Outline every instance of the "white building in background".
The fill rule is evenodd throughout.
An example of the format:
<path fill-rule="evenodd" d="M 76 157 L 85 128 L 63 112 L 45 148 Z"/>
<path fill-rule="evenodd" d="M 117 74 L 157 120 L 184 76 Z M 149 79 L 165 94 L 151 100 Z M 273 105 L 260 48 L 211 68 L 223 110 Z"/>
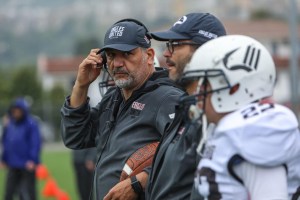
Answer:
<path fill-rule="evenodd" d="M 37 66 L 38 76 L 40 79 L 42 83 L 42 85 L 44 89 L 49 91 L 51 89 L 56 85 L 60 85 L 66 90 L 70 90 L 76 78 L 77 72 L 78 67 L 84 58 L 82 57 L 48 57 L 44 55 L 40 55 L 38 58 L 37 62 Z"/>
<path fill-rule="evenodd" d="M 38 76 L 42 83 L 43 88 L 48 91 L 52 89 L 55 85 L 59 85 L 63 87 L 70 95 L 75 79 L 76 79 L 78 67 L 84 58 L 79 56 L 77 57 L 64 57 L 60 58 L 58 57 L 54 57 L 50 58 L 43 55 L 39 55 L 37 63 L 38 72 Z M 100 101 L 102 97 L 100 95 L 98 84 L 100 80 L 99 76 L 89 87 L 88 95 L 90 98 L 90 106 L 94 106 Z"/>

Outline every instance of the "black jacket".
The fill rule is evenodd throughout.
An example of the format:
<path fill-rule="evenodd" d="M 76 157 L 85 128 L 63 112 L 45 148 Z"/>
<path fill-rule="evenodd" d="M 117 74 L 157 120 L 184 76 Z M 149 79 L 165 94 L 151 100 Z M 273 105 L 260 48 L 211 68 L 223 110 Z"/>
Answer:
<path fill-rule="evenodd" d="M 78 108 L 74 109 L 70 108 L 67 99 L 61 110 L 62 118 L 62 137 L 65 144 L 68 148 L 79 149 L 89 147 L 96 146 L 98 159 L 95 172 L 93 192 L 93 198 L 102 200 L 111 188 L 119 182 L 121 171 L 128 157 L 139 148 L 149 143 L 159 140 L 173 119 L 177 97 L 182 95 L 183 91 L 175 87 L 174 83 L 169 79 L 167 71 L 160 71 L 154 73 L 148 81 L 139 89 L 133 92 L 132 96 L 125 102 L 124 101 L 120 89 L 116 87 L 108 91 L 100 103 L 94 108 L 90 109 L 87 103 Z"/>
<path fill-rule="evenodd" d="M 194 177 L 200 158 L 196 151 L 201 135 L 201 126 L 194 124 L 188 124 L 183 121 L 184 117 L 183 110 L 178 107 L 173 123 L 170 126 L 167 132 L 161 140 L 155 155 L 152 165 L 152 170 L 150 173 L 146 189 L 146 200 L 178 200 L 195 199 L 202 200 L 194 186 Z"/>

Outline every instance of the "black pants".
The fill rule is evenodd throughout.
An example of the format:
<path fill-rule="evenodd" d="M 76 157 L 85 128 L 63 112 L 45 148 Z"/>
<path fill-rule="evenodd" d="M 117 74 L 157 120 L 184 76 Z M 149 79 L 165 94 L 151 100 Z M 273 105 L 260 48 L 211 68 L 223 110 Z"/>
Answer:
<path fill-rule="evenodd" d="M 77 186 L 80 196 L 81 200 L 85 200 L 89 199 L 90 192 L 92 188 L 93 175 L 93 171 L 90 171 L 86 168 L 84 163 L 74 163 L 75 171 Z"/>
<path fill-rule="evenodd" d="M 13 200 L 14 196 L 16 196 L 20 197 L 20 200 L 36 200 L 36 186 L 35 171 L 28 171 L 23 169 L 19 169 L 9 168 L 6 181 L 5 196 L 4 200 Z"/>

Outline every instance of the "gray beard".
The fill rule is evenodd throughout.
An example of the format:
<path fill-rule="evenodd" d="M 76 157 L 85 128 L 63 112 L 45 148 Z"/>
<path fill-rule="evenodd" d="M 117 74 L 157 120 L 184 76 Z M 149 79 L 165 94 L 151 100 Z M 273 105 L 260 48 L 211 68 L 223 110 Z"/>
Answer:
<path fill-rule="evenodd" d="M 115 84 L 120 88 L 128 88 L 132 85 L 133 81 L 132 77 L 128 77 L 128 79 L 126 80 L 115 80 Z"/>

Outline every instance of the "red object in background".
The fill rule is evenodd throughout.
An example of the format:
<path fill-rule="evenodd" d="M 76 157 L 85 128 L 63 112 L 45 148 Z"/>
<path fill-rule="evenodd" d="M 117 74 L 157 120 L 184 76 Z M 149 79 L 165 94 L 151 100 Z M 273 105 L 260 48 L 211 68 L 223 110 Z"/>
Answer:
<path fill-rule="evenodd" d="M 36 178 L 39 180 L 46 180 L 49 176 L 48 170 L 47 170 L 46 166 L 45 166 L 41 164 L 39 164 L 36 169 Z"/>
<path fill-rule="evenodd" d="M 38 180 L 46 180 L 44 187 L 42 190 L 42 194 L 44 197 L 53 197 L 57 200 L 70 200 L 70 198 L 68 194 L 60 189 L 56 182 L 54 178 L 51 178 L 47 169 L 46 166 L 40 164 L 40 165 L 37 166 L 36 172 L 36 176 Z M 54 198 L 50 198 L 52 199 Z"/>
<path fill-rule="evenodd" d="M 51 178 L 49 178 L 46 182 L 44 187 L 42 193 L 44 197 L 56 197 L 58 194 L 60 190 L 59 189 L 55 181 L 56 180 L 54 180 Z"/>
<path fill-rule="evenodd" d="M 59 190 L 57 195 L 56 196 L 56 200 L 70 200 L 70 198 L 68 194 L 66 192 Z"/>

